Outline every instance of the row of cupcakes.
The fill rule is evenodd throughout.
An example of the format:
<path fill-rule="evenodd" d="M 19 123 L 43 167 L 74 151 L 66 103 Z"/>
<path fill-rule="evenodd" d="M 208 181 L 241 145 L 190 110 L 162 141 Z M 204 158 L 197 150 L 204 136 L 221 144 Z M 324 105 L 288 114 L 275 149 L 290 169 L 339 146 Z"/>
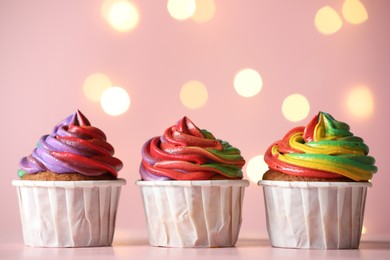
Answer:
<path fill-rule="evenodd" d="M 306 126 L 292 129 L 279 141 L 273 143 L 264 156 L 269 168 L 259 183 L 263 187 L 267 228 L 271 244 L 276 247 L 330 249 L 359 247 L 367 188 L 372 186 L 370 180 L 377 170 L 374 158 L 368 155 L 368 148 L 363 139 L 352 134 L 348 124 L 336 120 L 329 114 L 320 111 Z M 136 183 L 141 189 L 150 244 L 154 246 L 175 247 L 230 247 L 236 245 L 242 220 L 242 208 L 245 188 L 250 182 L 243 180 L 242 167 L 246 163 L 239 150 L 227 142 L 216 138 L 211 132 L 198 128 L 188 117 L 183 117 L 174 125 L 167 128 L 163 134 L 147 140 L 141 150 L 140 179 Z M 25 245 L 35 247 L 74 247 L 107 246 L 112 244 L 117 209 L 121 188 L 127 182 L 117 176 L 123 165 L 114 155 L 114 148 L 108 142 L 104 132 L 91 124 L 82 112 L 78 111 L 56 125 L 51 134 L 42 136 L 31 154 L 21 159 L 18 174 L 19 179 L 12 182 L 17 189 L 24 241 Z"/>

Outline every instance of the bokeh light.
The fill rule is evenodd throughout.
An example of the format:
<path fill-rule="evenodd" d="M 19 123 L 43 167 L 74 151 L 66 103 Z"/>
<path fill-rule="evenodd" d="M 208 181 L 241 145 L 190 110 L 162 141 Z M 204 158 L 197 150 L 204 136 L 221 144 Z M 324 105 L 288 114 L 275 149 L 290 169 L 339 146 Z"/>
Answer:
<path fill-rule="evenodd" d="M 100 73 L 96 73 L 87 77 L 84 82 L 83 86 L 83 90 L 86 97 L 90 100 L 94 102 L 99 102 L 101 98 L 103 92 L 108 88 L 112 86 L 112 85 L 111 81 L 107 75 Z"/>
<path fill-rule="evenodd" d="M 262 79 L 259 73 L 255 70 L 250 68 L 247 68 L 240 71 L 235 75 L 234 82 L 234 87 L 237 93 L 242 96 L 245 97 L 250 97 L 254 96 L 260 92 L 262 88 L 263 84 L 263 83 Z"/>
<path fill-rule="evenodd" d="M 195 12 L 191 17 L 191 19 L 195 21 L 195 22 L 202 23 L 206 22 L 210 20 L 215 16 L 216 10 L 216 6 L 214 0 L 195 0 L 196 4 L 196 7 Z"/>
<path fill-rule="evenodd" d="M 343 4 L 342 11 L 343 16 L 348 23 L 355 24 L 359 24 L 365 22 L 368 18 L 367 10 L 366 9 L 362 3 L 358 0 L 345 0 Z"/>
<path fill-rule="evenodd" d="M 374 99 L 370 89 L 368 87 L 364 86 L 359 86 L 354 88 L 348 93 L 347 100 L 347 108 L 350 114 L 351 114 L 356 117 L 361 118 L 365 118 L 370 116 L 373 114 L 374 106 Z"/>
<path fill-rule="evenodd" d="M 174 19 L 179 20 L 185 20 L 189 18 L 194 14 L 196 9 L 196 5 L 195 0 L 168 0 L 167 4 L 167 8 L 169 13 Z"/>
<path fill-rule="evenodd" d="M 120 115 L 124 113 L 129 109 L 130 103 L 130 98 L 127 92 L 124 88 L 116 86 L 115 87 L 111 87 L 105 90 L 102 95 L 100 102 L 103 109 L 105 113 L 112 116 L 116 116 Z"/>
<path fill-rule="evenodd" d="M 135 5 L 131 2 L 127 0 L 105 0 L 102 4 L 101 9 L 103 16 L 114 29 L 120 32 L 126 32 L 134 29 L 138 25 L 139 21 L 139 12 Z"/>
<path fill-rule="evenodd" d="M 323 7 L 317 11 L 315 18 L 315 25 L 318 31 L 323 34 L 328 35 L 336 33 L 342 27 L 343 23 L 339 15 L 338 14 L 332 7 L 328 6 Z"/>
<path fill-rule="evenodd" d="M 204 106 L 207 101 L 208 97 L 208 93 L 207 89 L 204 84 L 198 81 L 193 80 L 186 83 L 181 87 L 180 94 L 180 99 L 183 105 L 188 108 L 191 109 L 197 109 L 203 106 Z"/>
<path fill-rule="evenodd" d="M 367 229 L 366 226 L 363 225 L 362 228 L 362 234 L 366 234 L 367 233 Z"/>
<path fill-rule="evenodd" d="M 310 109 L 310 105 L 307 99 L 307 98 L 300 94 L 295 93 L 297 94 L 288 95 L 284 100 L 282 106 L 282 113 L 284 117 L 288 120 L 292 122 L 296 122 L 300 121 L 304 119 L 309 115 Z"/>
<path fill-rule="evenodd" d="M 249 160 L 246 167 L 246 174 L 248 178 L 251 182 L 256 183 L 261 180 L 264 173 L 269 169 L 267 164 L 264 161 L 264 156 L 262 155 L 257 155 Z"/>

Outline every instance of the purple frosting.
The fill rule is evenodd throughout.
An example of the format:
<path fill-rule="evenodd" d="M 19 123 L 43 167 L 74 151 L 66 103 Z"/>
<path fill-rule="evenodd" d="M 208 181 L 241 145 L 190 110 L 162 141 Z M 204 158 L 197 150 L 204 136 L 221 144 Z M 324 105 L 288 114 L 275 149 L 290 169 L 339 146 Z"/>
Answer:
<path fill-rule="evenodd" d="M 25 174 L 34 174 L 39 172 L 50 171 L 56 173 L 80 173 L 89 176 L 96 176 L 109 173 L 116 177 L 123 165 L 121 161 L 113 156 L 114 152 L 114 148 L 107 142 L 105 134 L 98 128 L 91 126 L 87 118 L 79 111 L 77 111 L 56 125 L 50 135 L 45 135 L 40 138 L 36 148 L 33 151 L 31 155 L 21 158 L 20 165 L 19 176 L 21 177 Z"/>

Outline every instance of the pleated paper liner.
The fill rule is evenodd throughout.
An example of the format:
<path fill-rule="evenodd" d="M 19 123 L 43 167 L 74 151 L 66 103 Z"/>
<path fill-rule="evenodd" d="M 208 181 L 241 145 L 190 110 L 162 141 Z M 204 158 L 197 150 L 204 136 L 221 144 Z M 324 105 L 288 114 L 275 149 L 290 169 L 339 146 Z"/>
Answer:
<path fill-rule="evenodd" d="M 258 181 L 263 188 L 266 212 L 267 230 L 273 247 L 294 248 L 321 249 L 353 249 L 359 247 L 364 215 L 365 201 L 367 192 L 367 188 L 373 186 L 369 182 L 304 182 L 270 181 Z"/>
<path fill-rule="evenodd" d="M 137 181 L 136 184 L 139 185 L 143 199 L 150 244 L 154 246 L 171 247 L 230 247 L 234 246 L 238 238 L 242 220 L 242 207 L 245 187 L 249 185 L 249 182 L 245 180 L 216 180 L 214 181 Z"/>
<path fill-rule="evenodd" d="M 121 190 L 121 186 L 126 184 L 125 179 L 120 179 L 109 181 L 33 181 L 15 180 L 11 183 L 16 187 L 17 191 L 24 241 L 25 245 L 33 247 L 85 247 L 108 246 L 112 243 L 114 232 L 117 208 Z"/>

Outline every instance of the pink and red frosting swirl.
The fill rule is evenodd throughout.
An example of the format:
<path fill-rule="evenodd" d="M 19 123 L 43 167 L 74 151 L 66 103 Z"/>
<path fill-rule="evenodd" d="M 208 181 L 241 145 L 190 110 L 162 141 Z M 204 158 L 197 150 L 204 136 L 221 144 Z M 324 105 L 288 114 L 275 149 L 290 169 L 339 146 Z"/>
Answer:
<path fill-rule="evenodd" d="M 190 119 L 184 117 L 174 125 L 168 128 L 163 135 L 149 139 L 142 148 L 142 161 L 140 167 L 140 175 L 143 180 L 199 180 L 222 179 L 242 179 L 242 168 L 245 162 L 238 149 L 233 147 L 229 143 L 216 139 L 209 131 L 199 129 Z"/>
<path fill-rule="evenodd" d="M 77 111 L 55 126 L 51 134 L 42 136 L 32 154 L 21 159 L 18 174 L 20 178 L 25 174 L 36 174 L 34 173 L 49 171 L 60 174 L 73 173 L 79 173 L 88 176 L 99 176 L 108 173 L 116 177 L 119 171 L 123 166 L 122 162 L 118 159 L 113 157 L 114 149 L 106 140 L 106 136 L 103 131 L 91 125 L 87 118 L 79 111 Z"/>

